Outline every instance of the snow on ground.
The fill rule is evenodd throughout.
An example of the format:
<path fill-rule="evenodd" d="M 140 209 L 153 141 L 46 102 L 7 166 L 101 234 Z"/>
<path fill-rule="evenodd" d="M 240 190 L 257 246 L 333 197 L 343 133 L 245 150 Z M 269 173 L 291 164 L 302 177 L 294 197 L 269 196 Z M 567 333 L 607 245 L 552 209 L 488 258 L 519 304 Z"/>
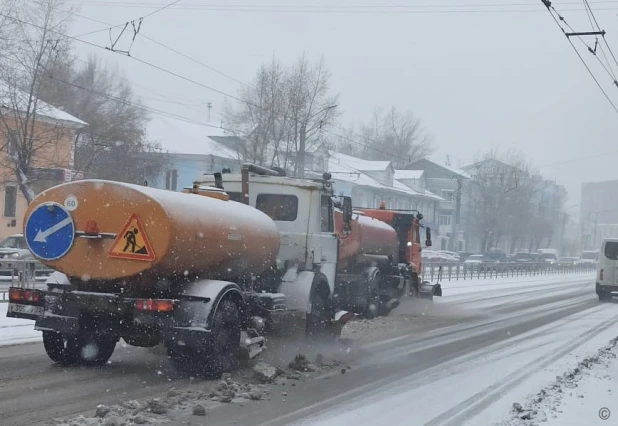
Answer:
<path fill-rule="evenodd" d="M 615 338 L 596 352 L 580 358 L 578 362 L 572 363 L 570 368 L 560 375 L 556 376 L 554 381 L 544 387 L 521 403 L 514 403 L 512 411 L 512 418 L 501 424 L 505 426 L 521 426 L 530 424 L 530 421 L 539 421 L 548 426 L 560 426 L 599 425 L 616 424 L 616 419 L 608 420 L 618 417 L 618 404 L 616 396 L 618 392 L 618 347 L 618 338 Z"/>
<path fill-rule="evenodd" d="M 0 346 L 3 346 L 41 341 L 41 331 L 34 331 L 34 321 L 21 319 L 11 318 L 6 318 L 8 303 L 0 303 Z"/>

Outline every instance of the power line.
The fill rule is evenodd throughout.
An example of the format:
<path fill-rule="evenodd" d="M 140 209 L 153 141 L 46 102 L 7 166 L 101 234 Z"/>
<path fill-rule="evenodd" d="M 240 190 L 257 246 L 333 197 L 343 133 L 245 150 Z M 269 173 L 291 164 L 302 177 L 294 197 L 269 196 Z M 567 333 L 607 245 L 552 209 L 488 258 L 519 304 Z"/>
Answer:
<path fill-rule="evenodd" d="M 115 28 L 126 27 L 129 22 L 141 21 L 155 14 L 175 5 L 183 0 L 176 0 L 171 3 L 165 5 L 146 15 L 137 18 L 131 21 L 124 22 L 116 25 L 108 24 L 106 25 L 111 25 L 110 27 L 85 33 L 79 34 L 73 37 L 82 37 L 106 31 L 110 31 Z M 75 12 L 69 12 L 76 15 L 77 15 Z M 104 23 L 99 21 L 97 22 Z"/>
<path fill-rule="evenodd" d="M 142 19 L 145 19 L 155 14 L 173 6 L 180 2 L 182 0 L 176 0 L 164 6 L 163 6 L 156 10 L 144 16 Z"/>
<path fill-rule="evenodd" d="M 586 69 L 601 91 L 616 113 L 618 114 L 618 109 L 608 95 L 592 72 L 588 65 L 583 58 L 569 37 L 567 35 L 567 39 Z M 555 9 L 551 4 L 550 0 L 541 0 L 546 7 L 556 24 L 566 36 L 566 33 L 563 27 L 559 24 L 559 18 L 562 22 L 564 19 Z M 558 15 L 558 18 L 555 16 Z"/>
<path fill-rule="evenodd" d="M 598 31 L 601 31 L 597 20 L 591 8 L 588 0 L 583 0 L 585 4 L 590 15 L 594 21 L 596 25 Z M 605 37 L 605 34 L 603 32 L 602 37 L 602 38 L 608 49 L 617 66 L 618 65 L 618 61 L 607 41 Z"/>

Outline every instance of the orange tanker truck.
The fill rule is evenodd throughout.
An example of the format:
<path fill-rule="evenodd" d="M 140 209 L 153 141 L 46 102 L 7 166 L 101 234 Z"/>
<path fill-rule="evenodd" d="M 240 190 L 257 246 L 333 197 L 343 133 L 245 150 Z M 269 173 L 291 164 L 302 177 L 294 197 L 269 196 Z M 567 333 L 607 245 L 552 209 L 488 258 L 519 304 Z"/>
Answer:
<path fill-rule="evenodd" d="M 353 312 L 372 316 L 392 309 L 407 288 L 416 295 L 441 295 L 441 287 L 418 283 L 420 248 L 418 228 L 421 216 L 377 210 L 353 211 L 350 197 L 335 197 L 328 173 L 316 180 L 290 178 L 275 170 L 245 164 L 240 175 L 209 176 L 178 193 L 136 185 L 100 180 L 83 180 L 60 185 L 39 194 L 27 209 L 23 235 L 36 259 L 55 270 L 43 291 L 14 287 L 9 292 L 8 317 L 35 319 L 35 328 L 42 331 L 45 350 L 53 361 L 63 364 L 101 365 L 107 362 L 120 338 L 135 346 L 150 347 L 163 343 L 172 359 L 184 364 L 198 362 L 216 376 L 230 368 L 233 354 L 244 351 L 251 358 L 260 353 L 265 343 L 261 333 L 291 318 L 303 318 L 308 334 L 338 332 Z"/>

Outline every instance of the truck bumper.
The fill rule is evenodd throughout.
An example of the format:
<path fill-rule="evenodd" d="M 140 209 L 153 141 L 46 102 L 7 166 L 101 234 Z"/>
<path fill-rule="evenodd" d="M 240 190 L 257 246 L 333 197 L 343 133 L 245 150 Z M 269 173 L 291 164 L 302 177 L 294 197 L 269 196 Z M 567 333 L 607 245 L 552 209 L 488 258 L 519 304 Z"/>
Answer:
<path fill-rule="evenodd" d="M 601 284 L 598 282 L 596 282 L 596 294 L 598 295 L 602 294 L 606 294 L 614 292 L 614 293 L 618 293 L 618 285 L 605 285 Z"/>

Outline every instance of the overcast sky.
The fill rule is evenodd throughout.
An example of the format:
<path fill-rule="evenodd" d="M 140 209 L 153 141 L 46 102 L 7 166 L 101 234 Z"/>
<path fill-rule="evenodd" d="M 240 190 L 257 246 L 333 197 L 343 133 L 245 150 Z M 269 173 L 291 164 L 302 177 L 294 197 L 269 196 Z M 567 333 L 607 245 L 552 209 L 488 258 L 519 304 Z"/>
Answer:
<path fill-rule="evenodd" d="M 304 50 L 313 60 L 323 54 L 333 76 L 333 91 L 341 94 L 342 125 L 369 119 L 374 106 L 393 106 L 416 113 L 434 138 L 436 151 L 432 158 L 442 162 L 449 155 L 453 165 L 470 163 L 477 153 L 496 147 L 504 149 L 515 147 L 527 154 L 546 176 L 566 185 L 570 195 L 569 205 L 579 203 L 581 181 L 618 179 L 616 136 L 618 132 L 618 115 L 601 93 L 540 0 L 497 1 L 467 0 L 339 0 L 335 1 L 281 0 L 264 2 L 257 0 L 184 0 L 145 19 L 140 32 L 241 81 L 250 82 L 257 68 L 275 54 L 282 62 L 293 62 Z M 212 102 L 212 121 L 219 121 L 226 97 L 117 54 L 76 42 L 75 47 L 84 58 L 91 52 L 118 66 L 148 106 L 193 119 L 206 120 L 206 102 Z M 171 52 L 140 36 L 131 47 L 131 55 L 229 94 L 236 95 L 240 84 Z M 78 14 L 115 25 L 151 13 L 172 0 L 69 0 L 79 6 Z M 618 1 L 589 1 L 601 27 L 607 31 L 607 40 L 618 56 Z M 552 2 L 577 31 L 592 30 L 581 1 Z M 592 56 L 582 49 L 582 53 L 614 103 L 618 105 L 618 89 Z M 76 35 L 107 27 L 76 15 L 71 34 Z M 80 37 L 104 47 L 111 43 L 108 31 Z M 130 34 L 125 34 L 116 48 L 128 48 Z M 278 12 L 272 5 L 284 6 Z M 240 4 L 244 11 L 232 9 Z M 594 46 L 594 38 L 585 38 Z"/>

